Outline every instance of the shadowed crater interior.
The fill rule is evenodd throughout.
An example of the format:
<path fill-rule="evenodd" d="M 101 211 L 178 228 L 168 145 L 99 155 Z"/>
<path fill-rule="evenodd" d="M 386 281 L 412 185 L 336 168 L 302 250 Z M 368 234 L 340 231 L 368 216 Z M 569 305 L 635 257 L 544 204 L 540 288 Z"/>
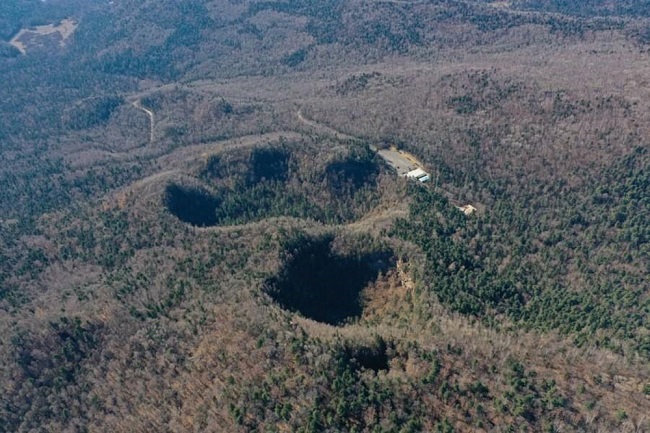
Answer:
<path fill-rule="evenodd" d="M 172 184 L 167 187 L 165 203 L 168 210 L 183 222 L 201 227 L 245 224 L 269 218 L 285 216 L 338 224 L 359 219 L 379 203 L 380 195 L 377 184 L 381 169 L 377 155 L 367 146 L 351 146 L 339 149 L 333 154 L 324 154 L 316 157 L 303 149 L 279 145 L 275 147 L 265 146 L 238 152 L 226 152 L 208 157 L 198 175 L 195 183 L 190 186 Z"/>
<path fill-rule="evenodd" d="M 219 203 L 218 199 L 207 191 L 196 187 L 188 187 L 175 184 L 171 184 L 167 186 L 165 193 L 165 202 L 170 212 L 184 222 L 197 226 L 214 226 L 217 222 L 217 217 L 215 210 Z"/>
<path fill-rule="evenodd" d="M 376 372 L 389 370 L 391 357 L 389 353 L 394 352 L 395 347 L 393 343 L 387 343 L 382 337 L 377 336 L 372 344 L 360 345 L 358 343 L 346 342 L 338 355 L 344 363 L 354 370 L 362 369 L 375 371 Z"/>
<path fill-rule="evenodd" d="M 332 325 L 341 325 L 350 320 L 359 317 L 363 310 L 362 290 L 395 265 L 394 253 L 386 247 L 371 247 L 367 241 L 363 248 L 341 253 L 334 247 L 335 239 L 331 234 L 318 237 L 300 236 L 288 242 L 285 248 L 283 267 L 278 275 L 266 281 L 266 292 L 284 308 L 296 312 L 314 320 Z"/>
<path fill-rule="evenodd" d="M 352 149 L 352 151 L 344 158 L 330 162 L 326 169 L 325 176 L 326 182 L 333 193 L 338 194 L 345 192 L 350 194 L 361 188 L 365 185 L 374 184 L 380 172 L 377 157 L 373 151 L 367 146 L 360 146 Z"/>

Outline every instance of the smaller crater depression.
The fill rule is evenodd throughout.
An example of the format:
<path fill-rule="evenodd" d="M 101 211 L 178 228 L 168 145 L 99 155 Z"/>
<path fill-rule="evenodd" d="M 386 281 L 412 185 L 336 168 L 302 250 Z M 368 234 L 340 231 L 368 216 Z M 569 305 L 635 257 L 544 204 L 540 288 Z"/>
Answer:
<path fill-rule="evenodd" d="M 340 150 L 334 155 L 323 154 L 318 158 L 308 154 L 307 150 L 288 146 L 264 146 L 241 152 L 226 152 L 209 156 L 191 186 L 172 184 L 167 187 L 165 204 L 168 211 L 186 223 L 201 227 L 239 225 L 276 217 L 287 217 L 316 220 L 321 222 L 339 224 L 357 220 L 379 203 L 381 196 L 376 183 L 382 170 L 377 157 L 367 146 L 355 146 Z"/>
<path fill-rule="evenodd" d="M 219 204 L 219 200 L 206 190 L 194 187 L 188 187 L 175 184 L 171 184 L 167 186 L 165 193 L 165 202 L 170 212 L 182 221 L 193 225 L 202 227 L 213 226 L 217 224 L 217 216 L 215 210 Z"/>

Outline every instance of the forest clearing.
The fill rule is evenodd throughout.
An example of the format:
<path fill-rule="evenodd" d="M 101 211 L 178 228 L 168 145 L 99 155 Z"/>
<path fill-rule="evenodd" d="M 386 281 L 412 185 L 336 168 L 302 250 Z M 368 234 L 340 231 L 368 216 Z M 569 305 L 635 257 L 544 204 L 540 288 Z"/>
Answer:
<path fill-rule="evenodd" d="M 32 28 L 23 28 L 11 39 L 9 43 L 18 49 L 24 56 L 33 46 L 42 44 L 41 38 L 53 35 L 58 33 L 58 43 L 60 47 L 64 47 L 68 38 L 72 36 L 79 24 L 73 19 L 69 18 L 63 20 L 57 25 L 52 24 L 46 25 L 36 26 Z"/>

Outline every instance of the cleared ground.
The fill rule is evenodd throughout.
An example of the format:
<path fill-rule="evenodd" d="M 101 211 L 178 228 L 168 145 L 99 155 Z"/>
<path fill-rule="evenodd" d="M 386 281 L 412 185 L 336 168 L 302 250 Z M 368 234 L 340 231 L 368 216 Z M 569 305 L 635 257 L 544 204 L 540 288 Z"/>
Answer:
<path fill-rule="evenodd" d="M 418 168 L 422 168 L 422 165 L 418 163 L 413 157 L 404 152 L 394 149 L 388 150 L 379 150 L 378 153 L 387 163 L 397 171 L 398 175 L 402 176 L 412 170 Z"/>
<path fill-rule="evenodd" d="M 399 150 L 395 147 L 391 147 L 390 149 L 380 150 L 377 153 L 393 168 L 394 168 L 399 176 L 403 176 L 410 171 L 419 168 L 423 169 L 423 164 L 413 155 L 407 152 Z M 303 123 L 326 134 L 334 136 L 338 139 L 357 140 L 363 141 L 361 139 L 348 135 L 330 127 L 305 117 L 301 111 L 296 112 L 297 118 Z M 371 146 L 372 150 L 376 150 L 375 146 Z"/>
<path fill-rule="evenodd" d="M 65 46 L 65 42 L 75 31 L 78 25 L 79 24 L 72 19 L 64 19 L 57 25 L 50 24 L 27 29 L 22 29 L 11 39 L 10 44 L 17 48 L 22 54 L 26 54 L 28 49 L 38 38 L 58 33 L 60 38 L 59 43 L 61 47 Z M 32 38 L 28 38 L 27 36 L 32 36 Z"/>

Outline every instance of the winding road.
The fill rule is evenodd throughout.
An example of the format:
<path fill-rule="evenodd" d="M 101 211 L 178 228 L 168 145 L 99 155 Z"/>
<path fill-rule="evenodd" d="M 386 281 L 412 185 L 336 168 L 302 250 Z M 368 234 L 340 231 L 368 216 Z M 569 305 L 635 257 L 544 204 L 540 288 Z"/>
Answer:
<path fill-rule="evenodd" d="M 361 139 L 344 133 L 325 125 L 312 120 L 305 117 L 301 110 L 298 110 L 296 113 L 297 118 L 304 124 L 309 126 L 314 129 L 324 134 L 331 135 L 338 139 L 358 141 Z"/>
<path fill-rule="evenodd" d="M 370 144 L 370 148 L 376 152 L 396 171 L 399 176 L 404 176 L 407 172 L 416 168 L 423 168 L 423 164 L 413 155 L 407 152 L 399 150 L 395 148 L 379 150 L 374 146 Z M 354 141 L 364 141 L 361 139 L 341 132 L 335 129 L 305 117 L 301 109 L 296 112 L 297 119 L 306 125 L 324 134 L 331 135 L 338 139 L 342 139 Z M 438 186 L 437 175 L 434 186 L 434 190 L 438 191 L 445 195 L 456 208 L 468 215 L 472 214 L 477 209 L 470 204 L 464 204 L 457 200 L 453 194 L 439 185 Z"/>
<path fill-rule="evenodd" d="M 150 137 L 149 141 L 151 145 L 154 141 L 154 128 L 155 122 L 154 117 L 154 113 L 150 110 L 142 106 L 139 99 L 132 102 L 133 107 L 144 112 L 148 115 L 150 122 Z"/>

